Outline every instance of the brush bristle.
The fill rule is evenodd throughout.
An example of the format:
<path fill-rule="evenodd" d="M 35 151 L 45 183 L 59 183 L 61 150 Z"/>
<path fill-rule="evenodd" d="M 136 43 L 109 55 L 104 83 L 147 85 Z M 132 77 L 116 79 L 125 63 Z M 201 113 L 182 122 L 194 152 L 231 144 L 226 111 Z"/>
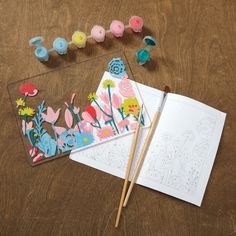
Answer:
<path fill-rule="evenodd" d="M 164 91 L 166 93 L 167 93 L 171 92 L 171 88 L 169 86 L 165 86 Z"/>

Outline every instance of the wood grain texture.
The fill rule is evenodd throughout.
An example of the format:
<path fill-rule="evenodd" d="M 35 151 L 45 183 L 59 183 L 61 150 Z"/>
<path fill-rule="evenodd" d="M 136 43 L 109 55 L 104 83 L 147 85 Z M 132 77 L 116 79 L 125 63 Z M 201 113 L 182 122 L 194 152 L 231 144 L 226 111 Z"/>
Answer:
<path fill-rule="evenodd" d="M 93 1 L 83 0 L 79 1 L 71 0 L 1 0 L 0 5 L 0 121 L 1 125 L 0 148 L 0 235 L 146 235 L 236 235 L 236 126 L 236 88 L 235 84 L 236 64 L 236 0 L 151 0 L 147 1 L 135 0 L 101 0 Z M 115 230 L 114 223 L 123 180 L 63 158 L 33 168 L 27 163 L 19 135 L 16 131 L 17 127 L 6 88 L 8 83 L 65 66 L 85 58 L 110 51 L 118 47 L 124 48 L 128 57 L 134 75 L 137 81 L 162 89 L 167 83 L 176 92 L 199 100 L 228 113 L 226 123 L 215 163 L 201 208 L 197 207 L 149 189 L 139 186 L 134 189 L 128 207 L 123 212 L 119 228 Z M 33 55 L 33 49 L 28 48 L 28 39 L 37 35 L 45 36 L 45 44 L 50 45 L 55 37 L 60 36 L 69 39 L 76 28 L 88 33 L 94 24 L 100 24 L 108 28 L 111 20 L 116 18 L 127 22 L 132 14 L 143 16 L 145 23 L 145 30 L 139 35 L 128 33 L 121 39 L 109 39 L 102 45 L 90 45 L 84 50 L 73 50 L 68 56 L 56 57 L 46 65 L 38 62 Z M 135 51 L 143 46 L 141 39 L 146 35 L 153 35 L 159 41 L 159 48 L 152 50 L 152 61 L 142 67 L 135 62 Z"/>

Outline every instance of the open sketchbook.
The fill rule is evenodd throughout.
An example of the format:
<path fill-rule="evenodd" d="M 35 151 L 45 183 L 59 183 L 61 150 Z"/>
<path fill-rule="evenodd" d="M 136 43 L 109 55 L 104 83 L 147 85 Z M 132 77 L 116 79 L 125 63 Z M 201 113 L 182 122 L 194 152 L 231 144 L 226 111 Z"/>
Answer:
<path fill-rule="evenodd" d="M 180 95 L 169 93 L 167 97 L 159 122 L 137 181 L 138 184 L 151 188 L 199 206 L 201 205 L 202 200 L 214 161 L 222 132 L 226 114 L 197 101 Z M 87 165 L 119 177 L 124 178 L 130 150 L 133 134 L 129 134 L 119 139 L 110 141 L 109 143 L 99 145 L 91 149 L 71 152 L 70 159 Z M 138 88 L 141 94 L 148 113 L 152 119 L 161 102 L 163 92 L 137 83 Z M 133 169 L 135 167 L 147 134 L 149 128 L 143 128 L 140 134 Z"/>

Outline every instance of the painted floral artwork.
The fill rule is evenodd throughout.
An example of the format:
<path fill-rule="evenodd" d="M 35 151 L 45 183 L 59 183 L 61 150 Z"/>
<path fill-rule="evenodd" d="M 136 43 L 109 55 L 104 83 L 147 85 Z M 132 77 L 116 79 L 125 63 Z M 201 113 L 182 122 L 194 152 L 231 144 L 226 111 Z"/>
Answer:
<path fill-rule="evenodd" d="M 39 162 L 72 150 L 78 150 L 118 136 L 132 131 L 136 129 L 138 123 L 138 119 L 142 102 L 137 90 L 133 85 L 131 80 L 129 80 L 125 70 L 125 66 L 123 62 L 120 58 L 114 58 L 108 65 L 109 72 L 105 72 L 96 92 L 91 92 L 86 99 L 91 103 L 82 110 L 76 102 L 76 94 L 73 93 L 69 102 L 65 101 L 60 108 L 56 109 L 43 101 L 36 107 L 31 107 L 27 105 L 28 101 L 34 96 L 41 92 L 32 82 L 23 83 L 19 88 L 19 93 L 21 96 L 16 101 L 18 116 L 21 120 L 21 127 L 22 133 L 27 140 L 28 144 L 27 150 L 33 163 Z M 145 127 L 146 117 L 142 115 L 140 123 Z M 59 119 L 63 119 L 64 126 L 57 125 Z M 47 123 L 47 129 L 44 127 Z"/>

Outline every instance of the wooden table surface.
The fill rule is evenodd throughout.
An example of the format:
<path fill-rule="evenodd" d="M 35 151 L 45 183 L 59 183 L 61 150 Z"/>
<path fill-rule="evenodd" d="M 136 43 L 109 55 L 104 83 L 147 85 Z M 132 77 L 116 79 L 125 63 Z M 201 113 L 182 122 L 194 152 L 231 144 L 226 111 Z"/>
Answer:
<path fill-rule="evenodd" d="M 50 0 L 1 0 L 0 5 L 0 121 L 1 125 L 0 146 L 0 235 L 159 235 L 236 235 L 236 137 L 236 108 L 235 104 L 236 96 L 235 76 L 236 71 L 236 0 L 205 0 L 199 1 L 181 0 L 177 1 L 173 0 L 129 0 L 123 1 L 100 0 L 94 1 Z M 202 204 L 200 208 L 144 187 L 136 186 L 127 208 L 124 212 L 118 229 L 113 228 L 123 180 L 63 158 L 34 167 L 28 165 L 19 135 L 7 91 L 8 83 L 65 66 L 84 58 L 89 58 L 99 54 L 109 52 L 117 48 L 123 48 L 128 55 L 133 73 L 137 81 L 160 89 L 166 84 L 170 85 L 174 92 L 194 98 L 227 113 L 227 119 L 216 159 Z M 50 45 L 56 36 L 61 36 L 70 39 L 72 32 L 78 29 L 88 33 L 94 24 L 100 24 L 108 28 L 112 19 L 119 19 L 127 23 L 131 15 L 139 15 L 144 18 L 145 28 L 139 36 L 127 32 L 122 39 L 107 39 L 105 43 L 100 45 L 88 45 L 87 49 L 75 51 L 64 57 L 55 56 L 48 64 L 42 64 L 34 58 L 33 49 L 28 47 L 28 41 L 31 37 L 39 35 L 45 36 L 45 45 Z M 152 61 L 143 67 L 138 66 L 134 59 L 135 51 L 143 46 L 142 39 L 145 35 L 153 35 L 159 41 L 159 47 L 152 51 Z"/>

